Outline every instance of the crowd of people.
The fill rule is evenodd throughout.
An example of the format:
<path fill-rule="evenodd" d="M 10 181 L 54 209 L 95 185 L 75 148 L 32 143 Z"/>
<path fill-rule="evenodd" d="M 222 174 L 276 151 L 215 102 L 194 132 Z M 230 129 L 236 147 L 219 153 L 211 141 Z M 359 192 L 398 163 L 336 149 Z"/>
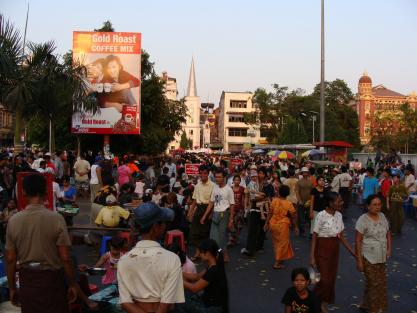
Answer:
<path fill-rule="evenodd" d="M 21 154 L 13 158 L 5 152 L 0 157 L 2 198 L 1 233 L 6 252 L 7 270 L 11 301 L 17 303 L 15 273 L 19 269 L 19 301 L 26 312 L 44 312 L 29 309 L 49 304 L 50 312 L 63 312 L 67 299 L 62 299 L 62 290 L 68 289 L 71 300 L 81 293 L 73 272 L 88 269 L 84 264 L 74 270 L 70 256 L 70 241 L 64 219 L 58 214 L 44 210 L 43 201 L 46 191 L 46 181 L 42 175 L 29 175 L 23 179 L 23 193 L 29 200 L 26 209 L 18 213 L 16 209 L 16 178 L 19 172 L 48 173 L 54 177 L 54 208 L 64 203 L 74 204 L 80 196 L 91 200 L 90 225 L 102 227 L 101 231 L 91 231 L 84 235 L 85 243 L 97 246 L 109 228 L 132 227 L 139 233 L 140 241 L 129 251 L 123 251 L 123 244 L 116 235 L 111 241 L 111 249 L 100 257 L 95 266 L 106 268 L 102 284 L 118 284 L 121 306 L 127 312 L 229 312 L 228 285 L 225 265 L 232 261 L 228 250 L 241 245 L 241 254 L 253 259 L 265 249 L 265 238 L 270 235 L 274 252 L 273 269 L 284 270 L 295 256 L 290 233 L 311 240 L 310 259 L 305 261 L 306 268 L 295 268 L 291 274 L 292 285 L 281 299 L 286 312 L 328 312 L 328 305 L 335 302 L 335 289 L 339 258 L 339 245 L 343 245 L 356 260 L 358 270 L 365 274 L 366 282 L 361 308 L 371 313 L 384 312 L 387 308 L 386 263 L 391 254 L 391 234 L 400 236 L 404 219 L 403 206 L 413 207 L 412 197 L 417 188 L 413 165 L 409 162 L 405 165 L 396 160 L 359 169 L 348 164 L 331 167 L 319 167 L 306 160 L 277 160 L 265 155 L 240 155 L 228 158 L 219 156 L 188 154 L 158 158 L 140 157 L 129 155 L 110 158 L 90 153 L 77 156 L 73 153 L 59 151 L 52 155 L 48 153 L 33 153 Z M 350 244 L 344 235 L 344 220 L 353 200 L 365 210 L 355 224 L 355 242 Z M 170 230 L 179 230 L 188 244 L 186 251 L 176 242 L 164 247 L 165 233 Z M 320 280 L 310 292 L 309 287 L 311 273 L 320 273 Z M 199 164 L 199 175 L 187 173 L 186 163 Z M 53 288 L 52 294 L 58 296 L 45 298 L 37 288 Z M 195 264 L 205 263 L 205 270 L 197 272 Z M 85 303 L 91 310 L 96 307 L 85 299 Z M 22 227 L 31 218 L 30 227 Z M 51 300 L 57 309 L 52 311 Z"/>

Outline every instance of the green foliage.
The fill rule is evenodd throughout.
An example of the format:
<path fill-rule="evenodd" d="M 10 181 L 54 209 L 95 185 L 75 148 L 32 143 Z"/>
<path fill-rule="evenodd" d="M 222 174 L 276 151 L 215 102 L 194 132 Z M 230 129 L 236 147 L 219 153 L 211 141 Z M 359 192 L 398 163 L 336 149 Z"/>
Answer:
<path fill-rule="evenodd" d="M 107 21 L 103 22 L 103 26 L 102 27 L 98 29 L 94 29 L 94 31 L 99 32 L 114 32 L 115 30 L 110 20 L 105 20 Z"/>
<path fill-rule="evenodd" d="M 374 116 L 374 120 L 370 131 L 371 139 L 371 145 L 384 151 L 389 151 L 393 149 L 400 151 L 407 145 L 409 152 L 417 152 L 417 112 L 411 108 L 409 104 L 406 103 L 401 106 L 399 111 L 377 112 Z"/>
<path fill-rule="evenodd" d="M 282 87 L 274 83 L 271 93 L 262 88 L 257 89 L 254 94 L 253 101 L 257 109 L 256 112 L 245 115 L 245 122 L 249 124 L 254 124 L 259 126 L 266 132 L 268 141 L 272 143 L 284 144 L 291 143 L 304 143 L 311 142 L 313 138 L 313 116 L 316 116 L 316 121 L 314 126 L 315 140 L 318 140 L 319 128 L 319 118 L 318 113 L 320 109 L 319 98 L 319 90 L 317 85 L 311 95 L 304 95 L 304 91 L 300 89 L 290 91 L 287 87 Z M 358 118 L 357 113 L 348 105 L 354 96 L 344 81 L 338 79 L 330 83 L 326 82 L 326 118 L 325 123 L 326 133 L 326 140 L 341 140 L 349 142 L 356 146 L 360 145 L 359 139 L 358 122 Z"/>
<path fill-rule="evenodd" d="M 188 149 L 192 149 L 192 140 L 190 140 L 187 136 L 185 132 L 182 132 L 180 140 L 180 146 L 181 148 L 186 150 Z"/>
<path fill-rule="evenodd" d="M 22 59 L 22 46 L 21 37 L 18 31 L 16 30 L 11 22 L 5 19 L 3 15 L 0 15 L 0 101 L 7 104 L 6 99 L 10 93 L 10 92 L 18 82 L 22 74 L 19 69 Z"/>
<path fill-rule="evenodd" d="M 164 151 L 167 147 L 170 141 L 174 139 L 176 133 L 181 130 L 181 124 L 185 122 L 186 110 L 185 104 L 181 101 L 175 101 L 167 100 L 164 95 L 164 83 L 154 72 L 153 64 L 149 59 L 149 55 L 146 51 L 142 51 L 142 72 L 141 95 L 141 136 L 129 135 L 112 135 L 110 139 L 111 151 L 118 154 L 127 153 L 135 153 L 158 154 Z M 76 136 L 69 134 L 70 120 L 71 112 L 57 116 L 55 123 L 57 131 L 56 138 L 57 148 L 67 148 L 69 145 L 75 148 Z M 81 146 L 82 150 L 89 149 L 97 151 L 101 150 L 103 143 L 103 135 L 96 135 L 85 134 L 79 135 L 81 142 Z M 47 136 L 45 137 L 43 132 L 36 131 L 31 127 L 30 137 L 31 141 L 45 145 L 47 142 Z M 45 121 L 37 119 L 35 125 L 40 129 L 47 130 L 47 125 L 39 125 Z"/>
<path fill-rule="evenodd" d="M 342 104 L 347 105 L 354 97 L 352 92 L 348 86 L 347 86 L 346 82 L 340 79 L 337 79 L 331 82 L 324 81 L 325 91 L 325 105 L 331 106 L 337 104 Z M 313 91 L 312 96 L 318 99 L 320 98 L 320 84 L 317 84 Z"/>
<path fill-rule="evenodd" d="M 23 59 L 21 55 L 22 49 L 19 33 L 0 14 L 0 100 L 16 112 L 16 117 L 23 116 L 27 121 L 29 143 L 36 143 L 48 147 L 49 122 L 52 121 L 52 137 L 56 139 L 56 147 L 62 149 L 76 148 L 77 137 L 69 132 L 72 113 L 83 109 L 94 112 L 97 110 L 96 98 L 89 96 L 88 86 L 85 78 L 87 72 L 85 67 L 80 64 L 74 64 L 72 58 L 72 50 L 61 57 L 55 53 L 55 46 L 53 42 L 28 45 L 29 52 Z M 175 135 L 181 128 L 181 124 L 185 122 L 186 108 L 183 101 L 171 101 L 166 99 L 164 95 L 164 84 L 155 73 L 153 64 L 150 60 L 149 55 L 146 51 L 142 51 L 141 67 L 142 71 L 141 94 L 141 105 L 142 135 L 138 136 L 130 135 L 115 135 L 111 137 L 111 149 L 116 153 L 139 152 L 153 154 L 158 154 L 165 150 L 169 142 L 173 140 Z M 82 149 L 102 150 L 103 142 L 103 135 L 80 135 Z M 106 21 L 98 31 L 115 31 L 110 21 Z M 21 122 L 16 124 L 16 138 L 20 138 Z"/>

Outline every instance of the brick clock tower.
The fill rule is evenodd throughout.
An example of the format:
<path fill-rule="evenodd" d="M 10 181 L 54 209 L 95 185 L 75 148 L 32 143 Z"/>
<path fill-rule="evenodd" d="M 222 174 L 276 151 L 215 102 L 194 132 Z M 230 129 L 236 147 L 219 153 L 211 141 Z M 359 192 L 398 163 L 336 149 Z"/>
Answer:
<path fill-rule="evenodd" d="M 402 104 L 407 103 L 415 110 L 417 107 L 417 96 L 416 92 L 413 92 L 407 96 L 389 89 L 382 85 L 372 86 L 372 80 L 366 72 L 360 77 L 358 85 L 358 93 L 356 97 L 356 108 L 359 119 L 359 131 L 361 144 L 368 144 L 370 140 L 371 130 L 373 126 L 373 122 L 376 114 L 380 115 L 388 115 L 395 118 L 397 116 L 401 113 L 400 108 Z"/>

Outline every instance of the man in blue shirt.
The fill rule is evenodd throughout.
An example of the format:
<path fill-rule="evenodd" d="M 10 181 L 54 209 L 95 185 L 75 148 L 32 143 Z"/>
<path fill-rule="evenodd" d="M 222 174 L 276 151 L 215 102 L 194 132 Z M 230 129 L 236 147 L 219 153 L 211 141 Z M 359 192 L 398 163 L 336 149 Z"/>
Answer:
<path fill-rule="evenodd" d="M 366 200 L 369 196 L 377 193 L 379 188 L 379 184 L 378 180 L 374 175 L 374 169 L 368 166 L 367 170 L 367 174 L 364 179 L 363 184 L 363 190 L 362 194 L 363 200 Z"/>

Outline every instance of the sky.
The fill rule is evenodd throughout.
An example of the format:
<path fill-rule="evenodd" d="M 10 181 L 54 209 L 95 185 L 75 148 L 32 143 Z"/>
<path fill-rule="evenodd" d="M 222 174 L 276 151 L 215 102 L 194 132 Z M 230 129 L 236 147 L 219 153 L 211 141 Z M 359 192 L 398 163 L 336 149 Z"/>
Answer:
<path fill-rule="evenodd" d="M 209 1 L 183 0 L 170 1 L 156 0 L 149 1 L 135 0 L 118 1 L 76 0 L 69 1 L 51 0 L 31 0 L 27 35 L 28 41 L 41 42 L 54 40 L 61 55 L 72 48 L 72 31 L 90 31 L 101 26 L 105 20 L 110 20 L 117 31 L 142 32 L 142 46 L 150 55 L 157 72 L 167 71 L 169 76 L 177 78 L 179 97 L 184 96 L 186 92 L 191 58 L 195 58 L 197 90 L 202 102 L 210 101 L 218 104 L 222 91 L 253 91 L 260 86 L 269 90 L 274 83 L 294 89 L 301 88 L 309 93 L 320 80 L 320 0 L 213 0 Z M 358 80 L 365 69 L 371 77 L 374 85 L 381 84 L 400 93 L 408 94 L 417 89 L 417 0 L 325 0 L 326 48 L 326 80 L 344 79 L 355 93 Z M 1 0 L 0 12 L 23 32 L 28 1 L 18 0 Z"/>

